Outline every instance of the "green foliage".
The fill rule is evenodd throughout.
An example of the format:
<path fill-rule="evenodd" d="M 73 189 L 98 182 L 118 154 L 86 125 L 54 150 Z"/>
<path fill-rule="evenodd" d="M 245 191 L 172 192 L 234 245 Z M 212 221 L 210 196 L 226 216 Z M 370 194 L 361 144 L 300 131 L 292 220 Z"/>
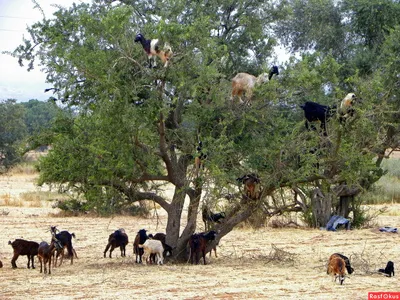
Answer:
<path fill-rule="evenodd" d="M 24 123 L 24 119 L 26 111 L 23 107 L 17 104 L 15 99 L 9 99 L 5 101 L 0 101 L 0 121 L 1 119 L 0 128 L 0 172 L 3 168 L 7 169 L 13 165 L 20 161 L 23 146 L 23 142 L 26 137 L 27 133 L 26 125 Z"/>

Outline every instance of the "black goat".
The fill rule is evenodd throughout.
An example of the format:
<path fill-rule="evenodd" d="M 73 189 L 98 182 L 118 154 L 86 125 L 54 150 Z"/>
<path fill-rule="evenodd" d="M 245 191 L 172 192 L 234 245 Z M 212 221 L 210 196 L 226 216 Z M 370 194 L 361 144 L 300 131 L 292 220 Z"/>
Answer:
<path fill-rule="evenodd" d="M 392 261 L 388 261 L 387 265 L 386 265 L 385 269 L 379 269 L 379 273 L 380 272 L 384 273 L 390 277 L 391 277 L 393 273 L 393 277 L 395 275 L 394 268 L 394 263 Z"/>
<path fill-rule="evenodd" d="M 304 104 L 299 106 L 304 110 L 306 121 L 305 125 L 307 129 L 311 129 L 315 130 L 316 128 L 312 124 L 308 124 L 317 121 L 321 122 L 320 128 L 322 129 L 325 136 L 327 135 L 326 126 L 326 122 L 333 116 L 334 110 L 336 110 L 335 106 L 331 107 L 314 102 L 310 101 L 308 101 Z"/>
<path fill-rule="evenodd" d="M 74 233 L 70 233 L 67 231 L 62 231 L 58 233 L 56 232 L 59 231 L 56 227 L 57 226 L 51 226 L 50 230 L 53 238 L 54 238 L 58 241 L 59 241 L 63 248 L 67 247 L 68 256 L 69 256 L 71 260 L 71 264 L 73 264 L 74 252 L 74 250 L 72 246 L 72 237 L 76 238 Z"/>
<path fill-rule="evenodd" d="M 207 159 L 207 154 L 204 154 L 202 151 L 202 146 L 203 148 L 202 141 L 199 141 L 198 145 L 196 149 L 198 154 L 195 158 L 195 176 L 197 177 L 201 168 L 204 168 L 204 160 Z"/>
<path fill-rule="evenodd" d="M 221 220 L 225 218 L 226 215 L 225 212 L 214 213 L 205 206 L 202 211 L 202 219 L 204 223 L 205 227 L 205 231 L 210 230 L 211 226 L 211 223 L 221 223 Z"/>
<path fill-rule="evenodd" d="M 17 268 L 16 261 L 20 255 L 27 255 L 28 259 L 27 267 L 29 270 L 30 266 L 30 262 L 32 265 L 32 269 L 35 269 L 34 264 L 34 256 L 38 255 L 38 251 L 39 245 L 37 242 L 32 241 L 28 241 L 21 239 L 17 239 L 13 242 L 9 241 L 8 244 L 12 246 L 14 253 L 12 260 L 11 259 L 12 268 Z"/>
<path fill-rule="evenodd" d="M 112 252 L 115 248 L 120 247 L 121 254 L 121 258 L 126 256 L 126 245 L 129 243 L 127 234 L 126 234 L 124 229 L 119 229 L 114 232 L 115 233 L 110 234 L 108 239 L 108 243 L 104 251 L 104 257 L 106 257 L 106 252 L 107 254 L 108 249 L 110 249 L 109 257 L 111 258 L 112 256 Z"/>
<path fill-rule="evenodd" d="M 193 234 L 189 239 L 190 255 L 191 264 L 195 263 L 194 262 L 194 258 L 195 256 L 195 261 L 197 265 L 199 262 L 199 253 L 201 252 L 203 257 L 204 265 L 206 265 L 206 257 L 205 259 L 207 245 L 209 241 L 215 240 L 215 239 L 217 235 L 216 231 L 213 231 L 213 230 L 206 233 L 201 233 Z"/>
<path fill-rule="evenodd" d="M 133 251 L 136 256 L 135 260 L 137 264 L 138 263 L 142 263 L 142 257 L 144 253 L 144 252 L 143 248 L 140 248 L 139 245 L 141 245 L 145 243 L 145 242 L 149 237 L 147 234 L 145 229 L 140 229 L 142 230 L 139 230 L 135 238 L 133 245 Z"/>
<path fill-rule="evenodd" d="M 0 259 L 0 268 L 4 267 L 3 266 L 3 264 Z"/>

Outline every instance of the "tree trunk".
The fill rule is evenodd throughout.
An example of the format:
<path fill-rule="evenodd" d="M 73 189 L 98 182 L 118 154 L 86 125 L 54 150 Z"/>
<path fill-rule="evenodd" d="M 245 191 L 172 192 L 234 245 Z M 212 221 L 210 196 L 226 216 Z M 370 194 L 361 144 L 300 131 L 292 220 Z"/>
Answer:
<path fill-rule="evenodd" d="M 184 202 L 186 195 L 183 188 L 176 186 L 172 201 L 170 206 L 167 212 L 168 213 L 168 217 L 166 229 L 166 243 L 174 249 L 177 245 L 179 237 L 181 220 L 181 216 L 183 211 Z"/>
<path fill-rule="evenodd" d="M 340 199 L 336 214 L 344 217 L 347 218 L 350 212 L 350 206 L 354 199 L 354 195 L 349 195 L 351 196 L 340 196 Z"/>
<path fill-rule="evenodd" d="M 334 196 L 330 193 L 328 193 L 324 195 L 320 189 L 316 188 L 312 193 L 311 200 L 313 214 L 315 222 L 314 226 L 317 227 L 322 227 L 326 226 L 327 222 L 328 222 L 331 215 L 332 201 L 332 197 Z"/>

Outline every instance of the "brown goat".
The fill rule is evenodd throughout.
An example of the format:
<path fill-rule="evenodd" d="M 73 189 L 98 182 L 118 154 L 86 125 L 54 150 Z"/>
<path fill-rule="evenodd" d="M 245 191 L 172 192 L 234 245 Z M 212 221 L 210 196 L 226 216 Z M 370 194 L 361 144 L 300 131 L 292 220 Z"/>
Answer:
<path fill-rule="evenodd" d="M 11 259 L 12 268 L 17 268 L 16 261 L 20 255 L 27 255 L 28 259 L 28 262 L 27 266 L 28 270 L 30 267 L 30 263 L 32 263 L 32 269 L 34 269 L 34 256 L 38 255 L 38 249 L 39 245 L 37 242 L 22 240 L 24 239 L 17 239 L 13 242 L 9 241 L 8 245 L 11 245 L 14 251 L 14 254 L 12 260 Z"/>
<path fill-rule="evenodd" d="M 56 246 L 54 241 L 51 242 L 50 245 L 46 242 L 42 241 L 39 245 L 38 252 L 38 256 L 40 264 L 40 273 L 42 273 L 43 269 L 43 263 L 44 265 L 44 272 L 46 275 L 47 271 L 47 264 L 49 265 L 48 274 L 51 274 L 51 261 L 53 254 L 56 250 Z"/>
<path fill-rule="evenodd" d="M 335 254 L 333 254 L 329 259 L 328 263 L 327 274 L 331 274 L 331 275 L 335 276 L 335 283 L 337 278 L 338 278 L 341 285 L 343 284 L 345 278 L 346 268 L 346 264 L 344 260 L 339 256 Z"/>
<path fill-rule="evenodd" d="M 188 243 L 190 248 L 190 256 L 191 264 L 195 263 L 194 262 L 194 256 L 195 258 L 196 264 L 200 263 L 199 262 L 199 253 L 201 252 L 203 257 L 204 265 L 206 265 L 206 260 L 205 258 L 206 254 L 206 250 L 208 242 L 212 240 L 215 240 L 217 234 L 216 231 L 211 231 L 206 233 L 202 233 L 194 234 L 191 236 Z"/>

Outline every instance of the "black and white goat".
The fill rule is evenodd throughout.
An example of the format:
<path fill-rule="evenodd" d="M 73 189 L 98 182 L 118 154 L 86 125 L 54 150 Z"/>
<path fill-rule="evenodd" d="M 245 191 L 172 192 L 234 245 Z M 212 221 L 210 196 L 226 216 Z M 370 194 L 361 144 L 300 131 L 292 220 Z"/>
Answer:
<path fill-rule="evenodd" d="M 353 117 L 355 112 L 354 105 L 357 101 L 357 96 L 353 93 L 348 93 L 342 100 L 340 104 L 339 113 L 339 120 L 342 124 L 344 122 L 351 117 Z"/>
<path fill-rule="evenodd" d="M 150 69 L 152 67 L 156 67 L 156 55 L 160 58 L 164 65 L 164 67 L 167 67 L 171 58 L 173 54 L 171 46 L 167 43 L 165 43 L 163 48 L 161 50 L 161 42 L 157 39 L 149 39 L 151 40 L 145 39 L 144 34 L 138 33 L 134 41 L 136 42 L 140 42 L 142 46 L 148 57 Z M 151 61 L 153 59 L 154 64 L 153 66 Z"/>

